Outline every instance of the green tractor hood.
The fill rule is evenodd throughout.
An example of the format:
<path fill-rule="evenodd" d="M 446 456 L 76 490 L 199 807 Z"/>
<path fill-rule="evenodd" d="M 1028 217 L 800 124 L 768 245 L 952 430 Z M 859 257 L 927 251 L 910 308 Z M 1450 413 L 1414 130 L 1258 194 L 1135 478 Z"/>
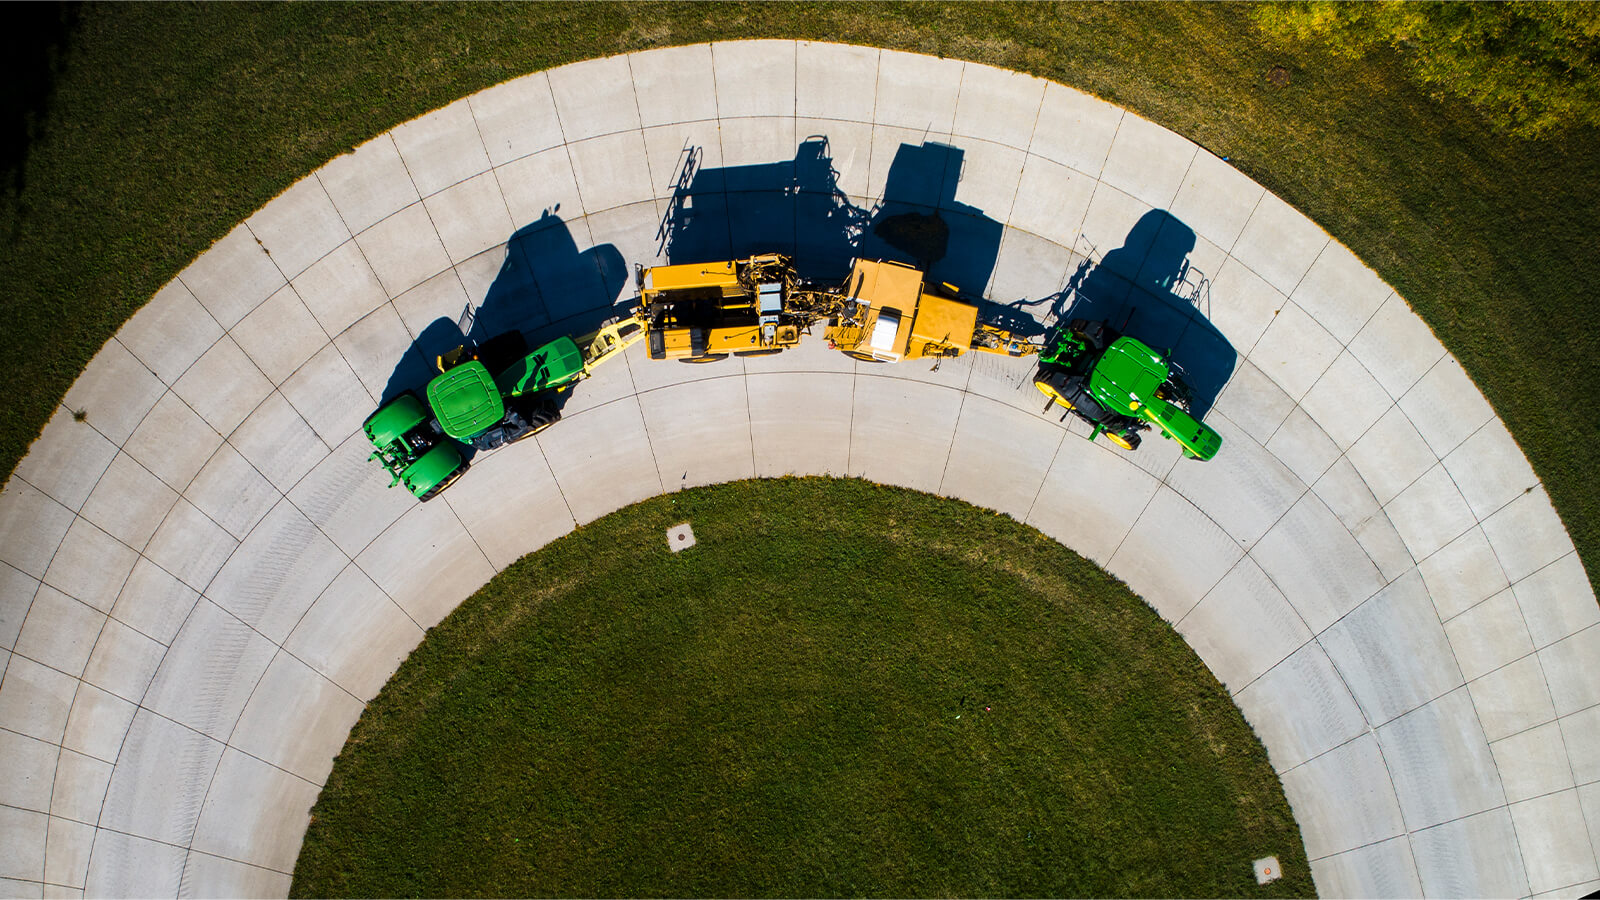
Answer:
<path fill-rule="evenodd" d="M 1163 399 L 1154 399 L 1141 407 L 1137 414 L 1161 428 L 1163 434 L 1179 442 L 1186 456 L 1202 461 L 1211 460 L 1221 447 L 1221 437 L 1211 428 L 1198 420 L 1181 408 Z"/>
<path fill-rule="evenodd" d="M 1108 408 L 1123 414 L 1138 416 L 1143 405 L 1156 396 L 1169 374 L 1169 368 L 1164 357 L 1136 339 L 1123 337 L 1114 341 L 1106 350 L 1095 366 L 1090 381 L 1090 390 L 1095 399 Z"/>
<path fill-rule="evenodd" d="M 454 367 L 433 379 L 427 387 L 428 400 L 444 432 L 452 438 L 468 443 L 503 420 L 506 415 L 505 398 L 563 388 L 579 380 L 585 371 L 582 353 L 571 337 L 560 337 L 518 360 L 496 377 L 492 377 L 484 364 L 476 359 Z"/>
<path fill-rule="evenodd" d="M 563 387 L 580 379 L 584 371 L 584 361 L 579 347 L 572 338 L 563 336 L 541 347 L 514 363 L 495 379 L 501 394 L 514 397 Z"/>

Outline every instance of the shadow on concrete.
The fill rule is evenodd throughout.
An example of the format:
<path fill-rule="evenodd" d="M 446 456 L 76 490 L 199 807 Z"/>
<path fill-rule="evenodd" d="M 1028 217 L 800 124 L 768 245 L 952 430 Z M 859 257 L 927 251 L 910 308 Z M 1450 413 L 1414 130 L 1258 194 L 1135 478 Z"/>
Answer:
<path fill-rule="evenodd" d="M 922 268 L 933 279 L 947 283 L 973 297 L 981 297 L 989 284 L 1000 247 L 1003 225 L 977 208 L 955 200 L 956 190 L 965 166 L 965 151 L 958 147 L 933 141 L 916 145 L 901 143 L 891 164 L 882 198 L 873 209 L 869 230 L 860 247 L 860 256 L 908 262 Z"/>
<path fill-rule="evenodd" d="M 853 201 L 840 187 L 826 135 L 814 135 L 801 142 L 792 160 L 747 166 L 703 167 L 700 147 L 683 148 L 674 190 L 657 236 L 659 255 L 674 264 L 736 259 L 770 251 L 790 254 L 802 278 L 826 283 L 843 280 L 853 258 L 889 259 L 919 266 L 933 279 L 954 285 L 977 300 L 988 285 L 998 255 L 1003 225 L 976 208 L 954 199 L 966 157 L 962 148 L 942 143 L 900 144 L 890 166 L 883 195 L 870 209 Z"/>
<path fill-rule="evenodd" d="M 456 318 L 438 317 L 419 333 L 388 379 L 381 402 L 385 403 L 409 389 L 421 393 L 438 370 L 437 357 L 461 345 L 473 345 L 491 372 L 500 372 L 534 348 L 561 335 L 577 335 L 597 329 L 608 320 L 624 313 L 632 298 L 626 297 L 622 306 L 615 305 L 629 277 L 621 252 L 610 243 L 579 251 L 570 230 L 554 209 L 546 210 L 537 221 L 516 231 L 508 240 L 500 270 L 481 301 L 469 302 Z M 558 394 L 559 405 L 569 394 Z"/>
<path fill-rule="evenodd" d="M 704 167 L 702 148 L 687 145 L 681 153 L 672 196 L 657 234 L 659 256 L 674 264 L 719 261 L 775 252 L 791 255 L 802 277 L 814 281 L 843 280 L 861 236 L 868 224 L 868 213 L 852 203 L 839 187 L 826 136 L 817 135 L 802 140 L 792 160 L 742 166 Z"/>
<path fill-rule="evenodd" d="M 964 154 L 959 147 L 930 142 L 900 145 L 889 173 L 883 198 L 867 211 L 840 190 L 825 136 L 803 140 L 793 160 L 751 166 L 704 168 L 699 147 L 684 148 L 674 191 L 657 235 L 659 254 L 672 264 L 726 260 L 767 252 L 791 253 L 803 278 L 825 282 L 841 280 L 856 256 L 917 264 L 933 278 L 963 289 L 988 321 L 1032 337 L 1076 317 L 1103 320 L 1156 348 L 1169 349 L 1194 388 L 1193 412 L 1204 416 L 1237 364 L 1237 352 L 1209 320 L 1209 280 L 1189 263 L 1195 232 L 1165 211 L 1151 211 L 1139 220 L 1120 245 L 1100 258 L 1085 257 L 1060 292 L 1036 301 L 999 304 L 978 297 L 993 273 L 1004 226 L 954 197 Z M 510 237 L 500 271 L 480 303 L 469 304 L 457 318 L 440 317 L 423 329 L 389 378 L 383 403 L 406 390 L 421 390 L 437 371 L 437 356 L 465 343 L 478 346 L 487 363 L 508 363 L 550 339 L 591 331 L 628 310 L 632 296 L 621 297 L 630 277 L 620 252 L 609 243 L 581 251 L 555 207 Z"/>
<path fill-rule="evenodd" d="M 1210 321 L 1210 280 L 1188 260 L 1197 240 L 1192 229 L 1164 210 L 1151 210 L 1137 222 L 1119 246 L 1097 261 L 1092 255 L 1081 262 L 1061 291 L 1043 301 L 1050 305 L 1047 321 L 1062 325 L 1073 319 L 1105 320 L 1120 331 L 1158 349 L 1172 349 L 1172 361 L 1184 370 L 1193 389 L 1192 411 L 1198 418 L 1209 410 L 1237 364 L 1237 351 Z"/>

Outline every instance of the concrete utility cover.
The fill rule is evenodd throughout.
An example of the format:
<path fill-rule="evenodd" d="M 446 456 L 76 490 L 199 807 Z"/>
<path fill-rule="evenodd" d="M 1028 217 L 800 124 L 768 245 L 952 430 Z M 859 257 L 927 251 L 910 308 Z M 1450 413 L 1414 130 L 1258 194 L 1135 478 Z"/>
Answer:
<path fill-rule="evenodd" d="M 1564 528 L 1518 447 L 1458 364 L 1388 285 L 1313 222 L 1189 140 L 1071 88 L 985 66 L 870 48 L 785 40 L 684 46 L 580 63 L 512 80 L 409 122 L 334 160 L 254 213 L 160 291 L 93 359 L 0 498 L 0 880 L 18 895 L 284 896 L 314 800 L 361 709 L 433 624 L 517 557 L 615 509 L 676 487 L 792 473 L 854 475 L 967 500 L 1012 515 L 1106 566 L 1170 621 L 1223 682 L 1265 744 L 1299 823 L 1322 896 L 1578 896 L 1600 887 L 1600 611 Z M 1210 401 L 1204 417 L 1226 441 L 1218 458 L 1199 465 L 1154 436 L 1128 454 L 1041 410 L 1030 361 L 969 355 L 942 363 L 860 364 L 812 339 L 780 355 L 696 365 L 649 361 L 642 343 L 574 389 L 558 423 L 531 439 L 484 454 L 439 499 L 419 505 L 371 462 L 359 427 L 393 385 L 415 387 L 469 304 L 483 333 L 571 334 L 627 307 L 633 266 L 787 252 L 819 275 L 852 256 L 906 256 L 882 236 L 920 236 L 934 275 L 1043 328 L 1061 314 L 1113 319 L 1184 364 Z"/>
<path fill-rule="evenodd" d="M 669 546 L 672 552 L 676 553 L 694 546 L 696 542 L 690 523 L 684 523 L 667 529 L 667 538 Z"/>
<path fill-rule="evenodd" d="M 1282 870 L 1278 859 L 1275 855 L 1254 861 L 1254 871 L 1258 884 L 1266 884 L 1282 877 Z"/>

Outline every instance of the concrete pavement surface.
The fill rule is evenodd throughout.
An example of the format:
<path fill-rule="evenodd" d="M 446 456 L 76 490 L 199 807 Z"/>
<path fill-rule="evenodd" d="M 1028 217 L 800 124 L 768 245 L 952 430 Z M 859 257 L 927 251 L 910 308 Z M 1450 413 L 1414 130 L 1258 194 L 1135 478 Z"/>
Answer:
<path fill-rule="evenodd" d="M 773 41 L 679 47 L 580 63 L 507 82 L 393 129 L 323 167 L 253 214 L 161 290 L 93 359 L 0 498 L 0 893 L 28 896 L 284 896 L 313 801 L 359 712 L 425 632 L 503 566 L 583 523 L 664 490 L 781 473 L 853 475 L 959 498 L 1011 514 L 1109 568 L 1173 623 L 1226 686 L 1265 744 L 1299 822 L 1323 896 L 1579 896 L 1600 886 L 1600 611 L 1569 538 L 1523 455 L 1474 385 L 1398 294 L 1313 222 L 1186 138 L 1070 88 L 985 66 L 861 47 Z M 647 360 L 641 344 L 576 388 L 561 422 L 532 440 L 483 455 L 438 501 L 419 505 L 369 461 L 359 425 L 386 395 L 424 383 L 440 342 L 517 328 L 542 337 L 589 328 L 631 301 L 634 265 L 733 258 L 767 250 L 791 253 L 814 275 L 839 274 L 851 255 L 914 254 L 1019 326 L 1038 330 L 1065 315 L 1112 319 L 1184 362 L 1225 445 L 1215 461 L 1195 463 L 1155 436 L 1130 455 L 1043 408 L 1028 361 L 986 356 L 874 366 L 828 350 L 817 336 L 783 355 L 693 366 Z M 937 212 L 948 245 L 908 250 L 907 235 Z"/>

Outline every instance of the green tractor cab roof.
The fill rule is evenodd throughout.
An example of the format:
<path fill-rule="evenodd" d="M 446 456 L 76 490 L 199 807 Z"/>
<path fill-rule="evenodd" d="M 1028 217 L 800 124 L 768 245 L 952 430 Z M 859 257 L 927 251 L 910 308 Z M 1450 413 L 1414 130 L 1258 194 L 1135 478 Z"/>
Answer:
<path fill-rule="evenodd" d="M 499 391 L 506 396 L 519 396 L 562 387 L 580 379 L 584 370 L 584 360 L 578 345 L 572 338 L 563 336 L 541 347 L 514 363 L 495 379 Z"/>
<path fill-rule="evenodd" d="M 444 432 L 451 437 L 463 441 L 467 441 L 504 419 L 505 409 L 500 390 L 484 365 L 476 359 L 450 369 L 432 380 L 427 387 L 428 400 Z"/>
<path fill-rule="evenodd" d="M 1108 347 L 1094 370 L 1091 380 L 1091 391 L 1098 401 L 1122 414 L 1136 414 L 1138 406 L 1149 402 L 1168 377 L 1170 370 L 1165 357 L 1134 338 L 1120 337 Z"/>

